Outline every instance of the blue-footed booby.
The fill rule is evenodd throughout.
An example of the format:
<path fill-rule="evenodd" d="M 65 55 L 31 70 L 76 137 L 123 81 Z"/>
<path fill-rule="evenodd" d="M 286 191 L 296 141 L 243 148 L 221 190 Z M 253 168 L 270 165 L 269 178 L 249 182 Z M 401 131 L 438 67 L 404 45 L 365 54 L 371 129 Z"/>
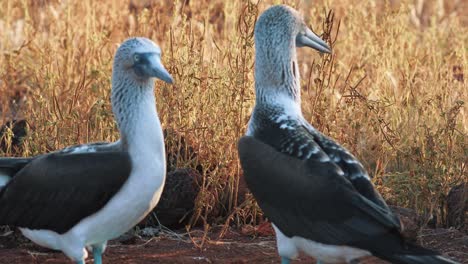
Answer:
<path fill-rule="evenodd" d="M 155 104 L 154 85 L 154 77 L 172 84 L 173 79 L 161 62 L 161 50 L 158 45 L 146 38 L 131 38 L 122 43 L 115 53 L 113 66 L 111 99 L 113 112 L 120 132 L 120 140 L 113 143 L 94 143 L 69 147 L 59 151 L 30 158 L 0 158 L 0 180 L 4 184 L 0 188 L 0 225 L 18 226 L 25 236 L 39 245 L 61 251 L 77 263 L 83 264 L 88 254 L 86 249 L 92 249 L 95 264 L 102 264 L 102 254 L 108 240 L 118 237 L 142 220 L 158 203 L 164 186 L 166 173 L 165 149 L 163 135 Z"/>
<path fill-rule="evenodd" d="M 278 251 L 283 264 L 287 264 L 301 252 L 305 253 L 324 263 L 351 263 L 362 257 L 372 255 L 396 263 L 454 263 L 435 252 L 406 242 L 401 235 L 400 221 L 391 211 L 371 182 L 367 172 L 359 161 L 343 147 L 318 131 L 306 121 L 302 114 L 300 102 L 300 79 L 296 53 L 296 47 L 309 47 L 325 53 L 331 52 L 329 46 L 308 28 L 303 19 L 296 10 L 284 5 L 278 5 L 269 8 L 260 16 L 256 24 L 254 34 L 256 54 L 255 59 L 255 85 L 256 99 L 246 135 L 239 140 L 238 151 L 246 182 L 261 208 L 272 223 L 276 235 Z"/>

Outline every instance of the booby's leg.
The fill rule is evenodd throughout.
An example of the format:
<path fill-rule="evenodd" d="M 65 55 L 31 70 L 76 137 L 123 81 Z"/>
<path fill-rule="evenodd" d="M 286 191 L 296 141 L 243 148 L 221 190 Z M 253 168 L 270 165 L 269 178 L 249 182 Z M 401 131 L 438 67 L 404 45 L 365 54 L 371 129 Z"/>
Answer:
<path fill-rule="evenodd" d="M 107 241 L 101 244 L 97 244 L 92 246 L 93 252 L 94 264 L 102 264 L 102 255 L 106 247 Z"/>
<path fill-rule="evenodd" d="M 75 262 L 78 264 L 85 264 L 85 261 L 84 260 L 80 260 L 80 261 Z"/>
<path fill-rule="evenodd" d="M 320 260 L 316 260 L 316 264 L 323 264 Z"/>
<path fill-rule="evenodd" d="M 290 264 L 291 259 L 290 261 L 290 259 L 285 257 L 281 257 L 281 264 Z"/>

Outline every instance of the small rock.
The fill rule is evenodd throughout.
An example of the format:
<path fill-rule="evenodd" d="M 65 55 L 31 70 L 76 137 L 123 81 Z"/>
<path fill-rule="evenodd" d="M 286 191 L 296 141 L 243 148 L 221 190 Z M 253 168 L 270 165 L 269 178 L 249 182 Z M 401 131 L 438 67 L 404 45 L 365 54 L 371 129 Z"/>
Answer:
<path fill-rule="evenodd" d="M 130 245 L 137 244 L 141 239 L 141 237 L 135 233 L 135 232 L 132 228 L 131 230 L 127 232 L 115 239 L 115 241 L 116 241 L 124 245 Z"/>
<path fill-rule="evenodd" d="M 160 229 L 158 228 L 150 227 L 146 227 L 140 230 L 139 230 L 138 234 L 142 237 L 153 237 L 158 235 L 160 231 Z"/>

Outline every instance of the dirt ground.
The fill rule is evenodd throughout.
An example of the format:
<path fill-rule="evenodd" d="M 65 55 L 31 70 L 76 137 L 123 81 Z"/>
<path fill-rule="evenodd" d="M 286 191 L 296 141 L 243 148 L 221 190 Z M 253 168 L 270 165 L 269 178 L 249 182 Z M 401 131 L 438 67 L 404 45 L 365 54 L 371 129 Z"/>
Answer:
<path fill-rule="evenodd" d="M 217 238 L 219 233 L 213 231 L 205 240 L 202 249 L 196 246 L 194 240 L 198 245 L 202 240 L 203 234 L 202 230 L 194 230 L 189 235 L 176 236 L 167 232 L 151 238 L 143 238 L 139 236 L 128 236 L 115 241 L 111 241 L 103 257 L 104 264 L 120 264 L 181 263 L 280 263 L 276 250 L 275 237 L 268 233 L 256 238 L 244 230 L 231 230 L 221 239 Z M 22 264 L 29 263 L 34 264 L 45 263 L 53 264 L 73 263 L 61 253 L 39 247 L 22 237 L 18 231 L 13 231 L 0 236 L 0 264 Z M 424 246 L 437 250 L 447 256 L 462 263 L 468 263 L 468 234 L 452 229 L 427 229 L 420 232 L 419 237 Z M 301 256 L 293 264 L 306 263 L 316 263 L 311 257 Z M 387 263 L 375 258 L 368 258 L 361 261 L 361 263 L 372 264 Z M 87 263 L 92 263 L 92 257 L 89 257 Z"/>

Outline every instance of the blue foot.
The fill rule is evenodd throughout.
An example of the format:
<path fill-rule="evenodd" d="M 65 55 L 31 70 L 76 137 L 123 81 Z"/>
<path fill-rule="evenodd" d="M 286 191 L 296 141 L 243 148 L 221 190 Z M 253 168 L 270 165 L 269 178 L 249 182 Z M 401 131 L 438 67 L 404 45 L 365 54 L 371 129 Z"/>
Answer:
<path fill-rule="evenodd" d="M 322 263 L 319 259 L 318 261 L 317 259 L 316 264 L 322 264 Z"/>
<path fill-rule="evenodd" d="M 94 264 L 102 264 L 102 252 L 99 250 L 94 249 L 93 252 Z"/>
<path fill-rule="evenodd" d="M 281 257 L 281 264 L 290 264 L 290 262 L 291 260 L 285 257 Z"/>
<path fill-rule="evenodd" d="M 93 252 L 94 264 L 102 264 L 102 255 L 106 247 L 106 243 L 108 242 L 104 242 L 104 243 L 98 245 L 94 245 L 92 246 Z"/>
<path fill-rule="evenodd" d="M 80 261 L 75 262 L 78 264 L 85 264 L 85 261 L 84 260 L 80 260 Z"/>

